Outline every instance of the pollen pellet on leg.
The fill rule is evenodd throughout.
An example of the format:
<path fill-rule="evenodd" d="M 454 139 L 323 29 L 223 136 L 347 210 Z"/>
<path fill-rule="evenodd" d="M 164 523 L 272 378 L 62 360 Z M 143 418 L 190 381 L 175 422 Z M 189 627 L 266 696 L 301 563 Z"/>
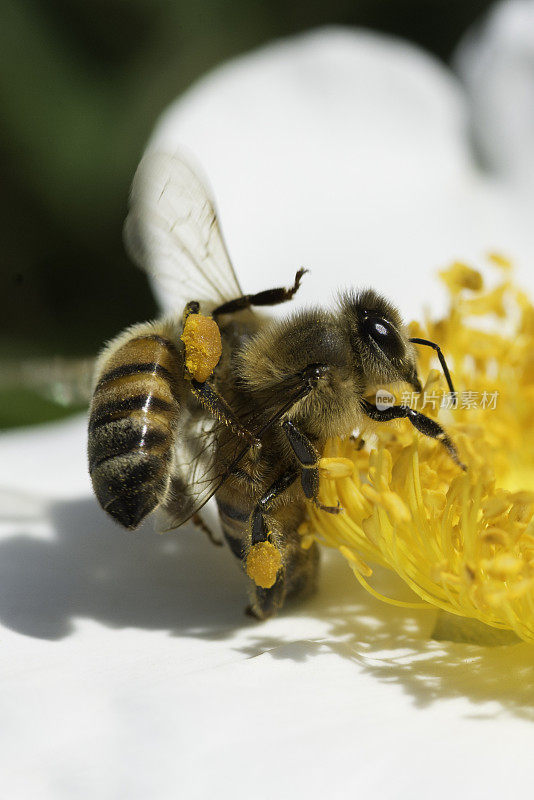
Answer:
<path fill-rule="evenodd" d="M 192 313 L 187 317 L 181 338 L 185 346 L 185 362 L 188 373 L 197 381 L 204 382 L 209 378 L 219 361 L 222 351 L 221 335 L 217 324 L 213 318 L 205 315 Z"/>
<path fill-rule="evenodd" d="M 270 541 L 263 541 L 252 546 L 249 552 L 246 562 L 246 571 L 248 576 L 259 586 L 263 588 L 271 588 L 275 583 L 278 571 L 281 566 L 281 555 L 277 548 Z"/>

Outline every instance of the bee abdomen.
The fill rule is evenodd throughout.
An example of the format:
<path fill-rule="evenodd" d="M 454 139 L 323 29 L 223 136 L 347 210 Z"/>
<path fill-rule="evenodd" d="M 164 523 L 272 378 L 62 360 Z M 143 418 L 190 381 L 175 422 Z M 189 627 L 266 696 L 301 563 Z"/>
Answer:
<path fill-rule="evenodd" d="M 102 507 L 118 522 L 125 527 L 133 529 L 162 501 L 168 489 L 175 424 L 180 410 L 179 391 L 183 369 L 181 357 L 171 342 L 155 334 L 134 337 L 113 351 L 103 364 L 95 390 L 90 412 L 88 453 L 90 474 L 95 492 Z"/>

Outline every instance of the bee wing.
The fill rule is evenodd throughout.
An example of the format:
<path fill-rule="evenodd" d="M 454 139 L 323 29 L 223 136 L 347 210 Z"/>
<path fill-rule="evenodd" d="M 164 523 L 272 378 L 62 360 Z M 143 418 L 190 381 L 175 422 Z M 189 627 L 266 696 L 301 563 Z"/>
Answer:
<path fill-rule="evenodd" d="M 125 247 L 132 259 L 155 279 L 159 296 L 168 304 L 170 298 L 180 312 L 187 302 L 197 300 L 208 310 L 243 294 L 229 257 L 219 226 L 216 212 L 208 190 L 182 155 L 154 151 L 143 158 L 136 172 L 131 189 L 129 211 L 124 228 Z"/>
<path fill-rule="evenodd" d="M 198 512 L 220 487 L 232 470 L 251 447 L 250 443 L 239 437 L 222 423 L 206 415 L 198 406 L 185 407 L 180 417 L 180 431 L 176 439 L 173 475 L 171 490 L 166 509 L 172 521 L 171 528 L 178 527 Z M 234 408 L 243 424 L 260 440 L 266 431 L 277 422 L 310 390 L 300 374 L 287 377 L 272 393 L 268 392 L 264 398 L 259 397 L 259 406 L 253 409 Z M 273 402 L 273 397 L 284 399 Z"/>
<path fill-rule="evenodd" d="M 176 528 L 183 524 L 202 508 L 215 493 L 227 477 L 231 469 L 249 449 L 250 444 L 229 431 L 223 424 L 211 417 L 197 414 L 184 410 L 181 419 L 180 431 L 176 441 L 170 492 L 165 505 L 165 510 L 170 520 L 170 528 Z"/>

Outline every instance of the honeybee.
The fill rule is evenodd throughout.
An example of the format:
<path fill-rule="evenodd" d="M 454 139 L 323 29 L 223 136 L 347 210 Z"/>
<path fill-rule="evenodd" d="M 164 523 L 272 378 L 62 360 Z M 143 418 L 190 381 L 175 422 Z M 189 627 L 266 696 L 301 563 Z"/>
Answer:
<path fill-rule="evenodd" d="M 260 619 L 275 614 L 288 598 L 308 594 L 317 586 L 318 548 L 301 549 L 298 529 L 304 518 L 306 502 L 311 500 L 326 513 L 339 514 L 340 507 L 323 507 L 318 500 L 319 479 L 318 460 L 328 437 L 347 437 L 368 418 L 380 422 L 405 417 L 423 434 L 438 439 L 458 465 L 462 466 L 453 442 L 437 422 L 406 406 L 395 405 L 381 410 L 366 399 L 370 387 L 404 382 L 421 392 L 414 343 L 429 344 L 437 350 L 450 386 L 454 392 L 442 353 L 434 343 L 411 339 L 395 306 L 371 289 L 341 294 L 335 311 L 312 307 L 276 322 L 255 309 L 289 301 L 297 291 L 305 270 L 299 270 L 291 288 L 273 288 L 251 295 L 243 294 L 226 249 L 213 203 L 205 187 L 183 156 L 155 152 L 144 157 L 134 177 L 124 239 L 131 256 L 157 280 L 161 291 L 179 299 L 176 314 L 130 327 L 107 345 L 98 359 L 89 424 L 88 458 L 93 487 L 100 504 L 120 525 L 133 530 L 154 508 L 164 509 L 173 528 L 192 518 L 215 494 L 225 539 L 250 576 L 250 611 Z M 192 367 L 188 360 L 187 325 L 203 321 L 197 344 L 209 355 Z M 215 344 L 220 331 L 220 357 Z"/>

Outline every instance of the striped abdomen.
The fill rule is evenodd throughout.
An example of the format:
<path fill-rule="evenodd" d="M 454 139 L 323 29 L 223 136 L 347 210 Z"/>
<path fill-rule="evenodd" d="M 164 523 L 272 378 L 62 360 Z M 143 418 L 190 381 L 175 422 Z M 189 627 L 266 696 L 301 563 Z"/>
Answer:
<path fill-rule="evenodd" d="M 239 497 L 235 497 L 228 502 L 217 497 L 217 500 L 220 520 L 224 535 L 231 550 L 236 557 L 240 559 L 245 559 L 249 545 L 250 535 L 250 527 L 251 507 L 246 507 Z"/>
<path fill-rule="evenodd" d="M 178 396 L 183 374 L 183 360 L 171 342 L 155 333 L 134 336 L 112 350 L 103 363 L 94 393 L 90 412 L 88 453 L 90 473 L 95 493 L 102 507 L 118 522 L 126 528 L 135 528 L 163 499 L 168 487 L 174 431 L 180 408 Z"/>

